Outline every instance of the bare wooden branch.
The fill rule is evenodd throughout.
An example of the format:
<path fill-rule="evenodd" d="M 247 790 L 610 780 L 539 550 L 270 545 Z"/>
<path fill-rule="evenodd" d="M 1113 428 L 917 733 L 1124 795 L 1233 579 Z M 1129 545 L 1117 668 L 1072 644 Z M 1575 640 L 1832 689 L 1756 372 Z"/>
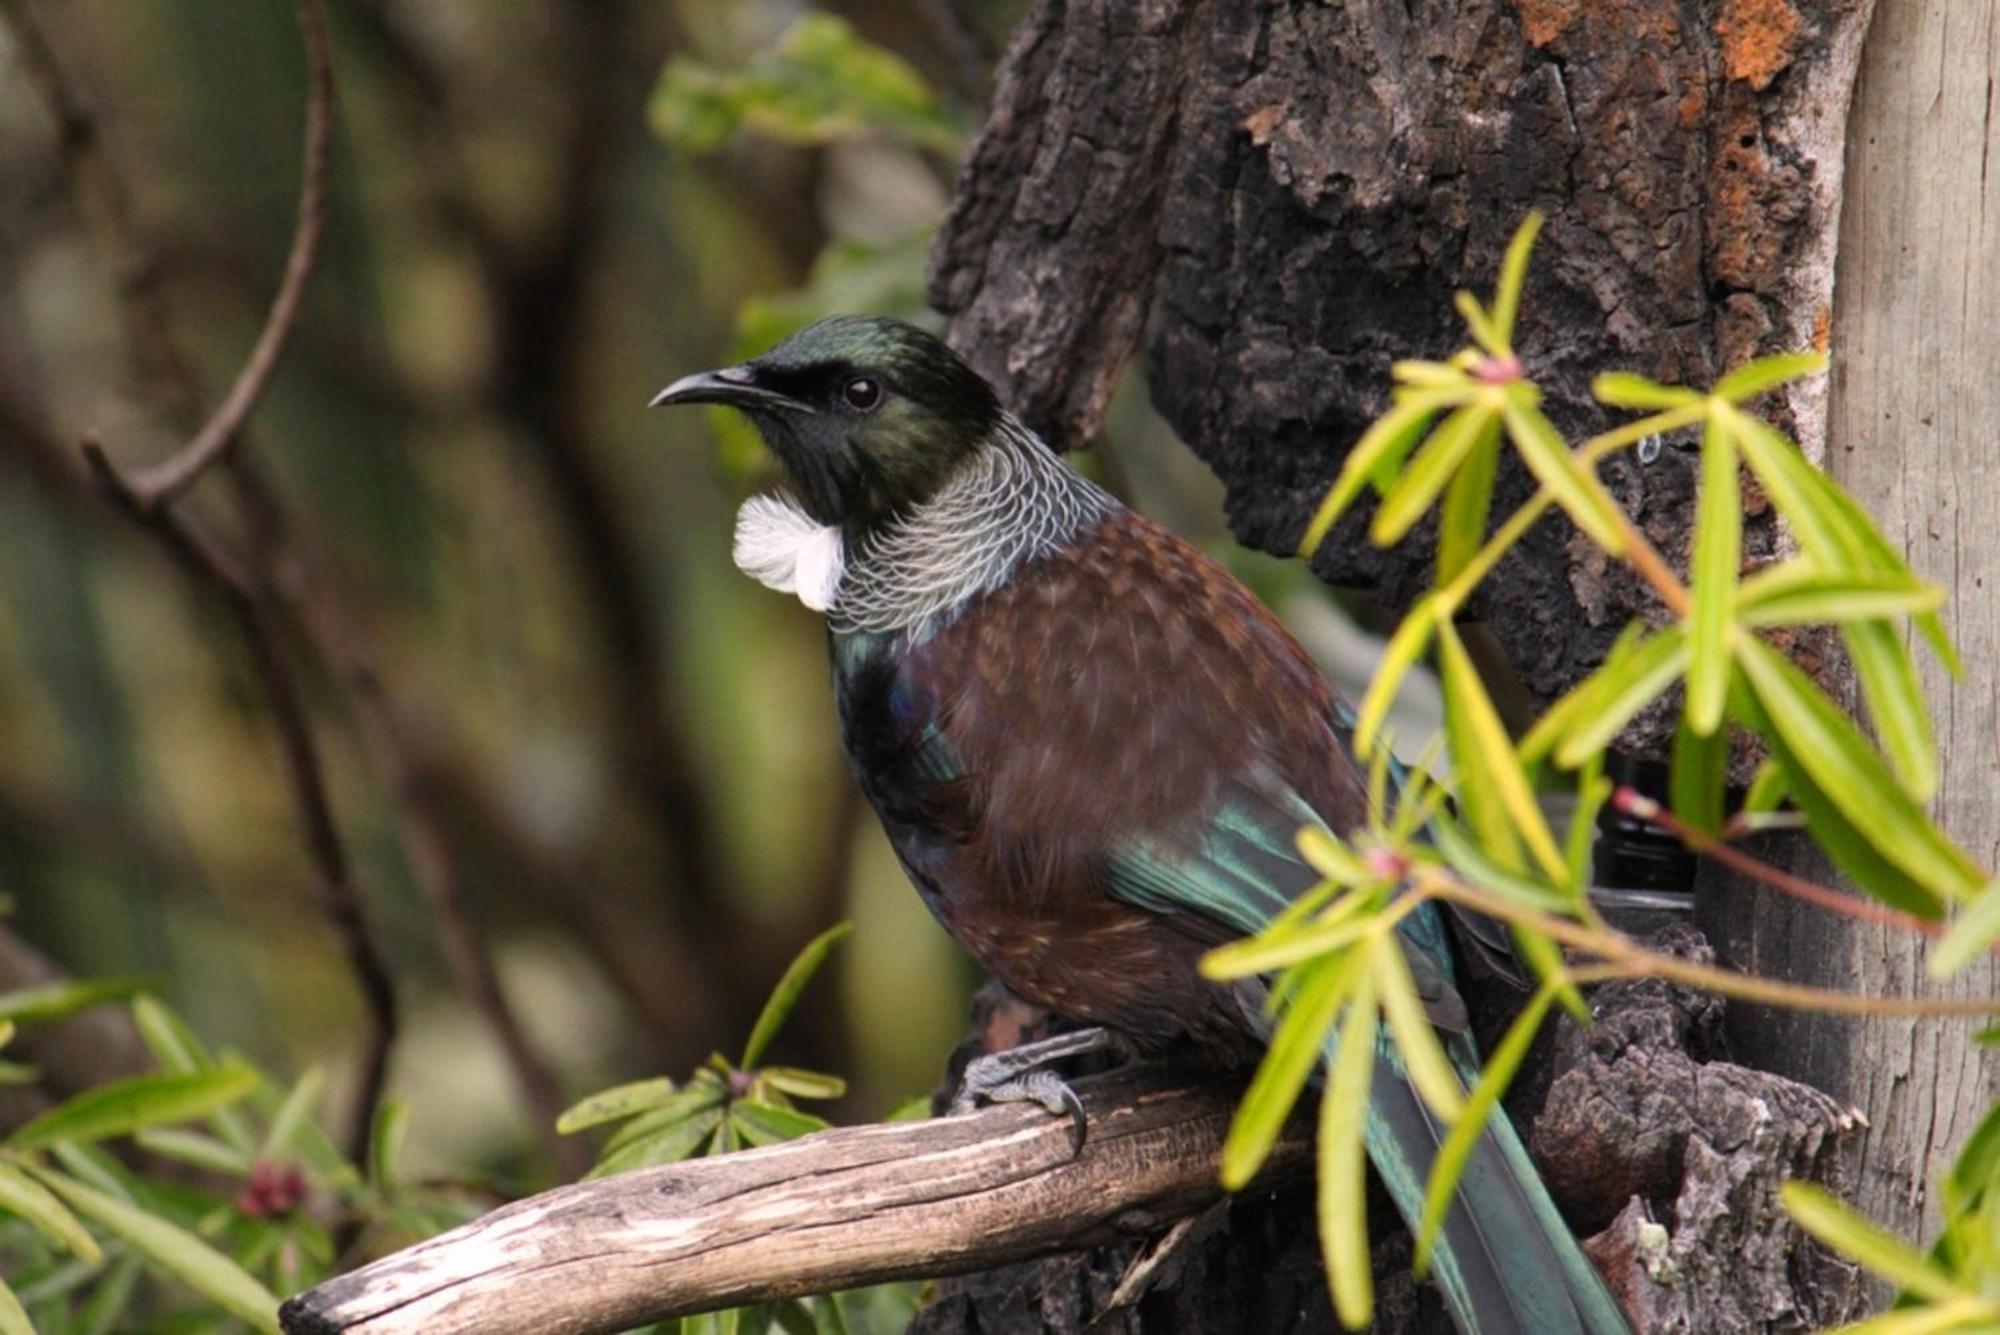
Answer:
<path fill-rule="evenodd" d="M 230 449 L 276 373 L 302 309 L 305 291 L 317 265 L 325 218 L 330 169 L 333 113 L 333 68 L 323 0 L 298 0 L 297 10 L 307 56 L 308 76 L 304 161 L 297 224 L 281 283 L 258 339 L 227 395 L 189 442 L 175 454 L 131 480 L 132 494 L 143 510 L 152 511 L 175 498 Z"/>
<path fill-rule="evenodd" d="M 481 1332 L 610 1332 L 677 1315 L 894 1279 L 962 1273 L 1059 1250 L 1159 1231 L 1220 1197 L 1218 1156 L 1239 1091 L 1234 1084 L 1202 1086 L 1153 1067 L 1127 1070 L 1078 1082 L 1090 1120 L 1085 1148 L 1072 1158 L 1067 1120 L 1021 1104 L 924 1122 L 835 1129 L 780 1146 L 640 1171 L 545 1192 L 326 1283 L 286 1302 L 280 1320 L 293 1335 Z M 1309 1120 L 1298 1116 L 1281 1138 L 1269 1172 L 1296 1174 L 1309 1160 Z"/>

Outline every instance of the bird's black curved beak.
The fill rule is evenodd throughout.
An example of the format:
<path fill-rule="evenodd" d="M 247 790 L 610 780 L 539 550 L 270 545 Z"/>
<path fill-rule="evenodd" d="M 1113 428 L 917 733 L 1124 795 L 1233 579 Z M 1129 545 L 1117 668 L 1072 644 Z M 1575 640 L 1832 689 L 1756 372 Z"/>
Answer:
<path fill-rule="evenodd" d="M 654 396 L 649 405 L 654 407 L 684 404 L 718 403 L 744 408 L 772 408 L 808 411 L 809 407 L 759 381 L 756 367 L 752 363 L 692 374 L 676 381 Z"/>

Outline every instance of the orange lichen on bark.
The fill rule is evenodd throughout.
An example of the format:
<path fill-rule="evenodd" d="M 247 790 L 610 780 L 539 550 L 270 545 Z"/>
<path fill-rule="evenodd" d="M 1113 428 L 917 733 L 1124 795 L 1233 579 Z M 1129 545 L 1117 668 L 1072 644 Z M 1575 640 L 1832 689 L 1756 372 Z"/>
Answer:
<path fill-rule="evenodd" d="M 1791 61 L 1803 21 L 1788 0 L 1727 0 L 1715 28 L 1721 41 L 1724 69 L 1728 79 L 1746 81 L 1754 90 L 1764 90 Z"/>
<path fill-rule="evenodd" d="M 1579 8 L 1578 0 L 1519 0 L 1519 8 L 1524 36 L 1533 47 L 1542 48 L 1553 42 L 1575 18 Z"/>

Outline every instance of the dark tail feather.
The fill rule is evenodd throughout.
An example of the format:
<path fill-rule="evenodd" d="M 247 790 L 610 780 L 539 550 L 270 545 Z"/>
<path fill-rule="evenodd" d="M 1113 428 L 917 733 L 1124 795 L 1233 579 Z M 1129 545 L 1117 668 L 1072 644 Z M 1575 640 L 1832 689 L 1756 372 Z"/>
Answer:
<path fill-rule="evenodd" d="M 1623 1314 L 1560 1215 L 1520 1139 L 1503 1112 L 1495 1111 L 1469 1159 L 1433 1251 L 1432 1273 L 1460 1329 L 1468 1335 L 1630 1335 Z M 1378 1057 L 1367 1128 L 1369 1156 L 1408 1225 L 1414 1230 L 1421 1218 L 1428 1171 L 1445 1132 L 1409 1084 L 1393 1051 Z M 1470 1058 L 1469 1044 L 1460 1039 L 1448 1041 L 1454 1058 Z"/>

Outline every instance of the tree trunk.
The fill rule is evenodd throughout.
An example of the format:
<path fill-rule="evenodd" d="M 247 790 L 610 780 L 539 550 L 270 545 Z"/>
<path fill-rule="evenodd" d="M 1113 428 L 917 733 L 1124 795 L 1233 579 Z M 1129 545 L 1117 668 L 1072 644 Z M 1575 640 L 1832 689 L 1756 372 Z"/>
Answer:
<path fill-rule="evenodd" d="M 959 346 L 1046 437 L 1067 448 L 1089 440 L 1123 365 L 1143 346 L 1154 405 L 1227 485 L 1230 526 L 1247 545 L 1288 552 L 1362 425 L 1385 405 L 1391 359 L 1446 354 L 1465 343 L 1451 294 L 1490 286 L 1508 235 L 1531 207 L 1550 218 L 1534 261 L 1519 344 L 1558 424 L 1574 432 L 1600 425 L 1589 379 L 1613 367 L 1698 385 L 1763 352 L 1834 344 L 1836 377 L 1789 394 L 1786 423 L 1952 593 L 1967 681 L 1931 674 L 1945 747 L 1944 821 L 1978 858 L 2000 860 L 1990 777 L 2000 762 L 1992 577 L 2000 484 L 1987 460 L 2000 407 L 1974 398 L 1999 244 L 1984 228 L 1995 2 L 1900 0 L 1885 6 L 1852 122 L 1848 112 L 1873 0 L 1351 0 L 1330 4 L 1204 0 L 1040 0 L 1016 37 L 933 259 L 931 292 Z M 1997 1091 L 1959 1025 L 1824 1021 L 1740 1009 L 1728 1021 L 1734 1053 L 1828 1092 L 1769 1159 L 1828 1176 L 1848 1104 L 1867 1114 L 1858 1203 L 1906 1233 L 1920 1222 L 1927 1181 Z M 1628 620 L 1655 614 L 1646 593 L 1554 516 L 1502 564 L 1479 613 L 1534 697 L 1546 703 L 1589 672 Z M 1726 962 L 1831 985 L 1907 994 L 1923 982 L 1916 945 L 1732 886 L 1708 898 L 1702 917 Z M 1692 526 L 1693 442 L 1669 441 L 1654 463 L 1614 458 L 1605 480 L 1669 557 L 1684 553 Z M 1401 607 L 1426 583 L 1431 560 L 1422 539 L 1383 554 L 1364 541 L 1365 511 L 1346 518 L 1313 559 L 1316 573 Z M 1788 1295 L 1709 1309 L 1773 1330 L 1840 1318 L 1854 1290 L 1842 1273 L 1801 1265 Z M 1764 1196 L 1690 1197 L 1692 1177 L 1639 1190 L 1670 1221 L 1693 1200 L 1719 1217 L 1769 1205 Z M 1747 487 L 1745 549 L 1750 561 L 1778 555 L 1785 540 L 1761 494 Z M 1661 757 L 1673 715 L 1656 707 L 1620 739 L 1638 757 Z M 1704 1329 L 1699 1307 L 1639 1303 L 1660 1328 Z M 1067 1329 L 1047 1303 L 1036 1318 L 985 1322 L 995 1329 Z M 1703 1068 L 1701 1044 L 1654 1069 Z M 1502 479 L 1498 505 L 1526 496 L 1519 473 Z M 1983 967 L 1958 988 L 1989 993 L 1998 979 Z M 1730 1252 L 1692 1270 L 1730 1278 Z M 986 1293 L 995 1305 L 1024 1285 L 1018 1275 Z M 1036 1284 L 1090 1283 L 1039 1271 Z"/>
<path fill-rule="evenodd" d="M 1994 587 L 2000 583 L 2000 396 L 1991 392 L 1994 332 L 2000 323 L 2000 172 L 1992 172 L 1994 89 L 2000 74 L 2000 5 L 1988 0 L 1897 0 L 1883 5 L 1869 34 L 1848 133 L 1846 191 L 1837 269 L 1828 468 L 1863 503 L 1920 574 L 1948 590 L 1948 620 L 1968 672 L 1956 682 L 1922 649 L 1918 653 L 1941 744 L 1940 819 L 1949 832 L 1986 867 L 2000 862 L 2000 685 L 2000 620 Z M 1872 1129 L 1860 1148 L 1854 1203 L 1901 1234 L 1913 1235 L 1937 1223 L 1931 1191 L 1938 1172 L 2000 1093 L 2000 1059 L 1970 1042 L 1970 1022 L 1837 1019 L 1746 1011 L 1731 1034 L 1737 1050 L 1756 1063 L 1828 1090 L 1862 1110 Z M 1926 991 L 1989 997 L 2000 991 L 2000 968 L 1989 955 L 1942 989 L 1924 974 L 1924 941 L 1909 934 L 1848 922 L 1765 897 L 1734 894 L 1713 904 L 1709 924 L 1731 962 L 1821 985 L 1890 996 Z"/>

